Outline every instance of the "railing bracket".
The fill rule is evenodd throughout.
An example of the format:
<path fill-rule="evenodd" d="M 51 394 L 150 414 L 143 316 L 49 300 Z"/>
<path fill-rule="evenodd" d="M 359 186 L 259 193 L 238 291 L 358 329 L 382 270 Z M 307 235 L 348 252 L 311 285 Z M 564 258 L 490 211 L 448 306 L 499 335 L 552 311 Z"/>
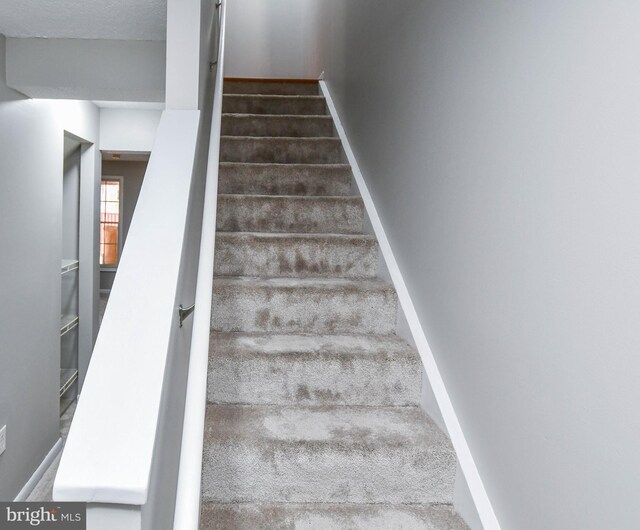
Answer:
<path fill-rule="evenodd" d="M 182 328 L 184 320 L 190 316 L 193 312 L 196 304 L 192 304 L 192 305 L 186 308 L 185 308 L 181 305 L 180 305 L 178 310 L 179 318 L 179 327 Z"/>

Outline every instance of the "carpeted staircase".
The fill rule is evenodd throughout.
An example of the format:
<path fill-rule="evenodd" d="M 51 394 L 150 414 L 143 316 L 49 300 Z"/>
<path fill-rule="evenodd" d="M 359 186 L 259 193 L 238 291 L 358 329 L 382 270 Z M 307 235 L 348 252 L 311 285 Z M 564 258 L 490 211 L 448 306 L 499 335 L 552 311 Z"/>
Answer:
<path fill-rule="evenodd" d="M 378 250 L 376 238 L 363 234 L 363 201 L 352 192 L 352 176 L 317 83 L 226 82 L 223 110 L 215 272 L 202 487 L 202 528 L 223 530 L 336 529 L 464 529 L 465 525 L 451 507 L 457 459 L 448 438 L 420 409 L 421 369 L 417 353 L 395 334 L 398 299 L 392 286 L 376 277 Z"/>

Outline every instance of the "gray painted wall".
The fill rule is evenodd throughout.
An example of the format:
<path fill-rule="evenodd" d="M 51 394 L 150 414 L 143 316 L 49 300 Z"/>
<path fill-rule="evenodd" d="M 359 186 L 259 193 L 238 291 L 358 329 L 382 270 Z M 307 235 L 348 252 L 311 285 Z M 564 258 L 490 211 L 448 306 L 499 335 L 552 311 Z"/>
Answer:
<path fill-rule="evenodd" d="M 301 66 L 296 75 L 306 77 L 324 71 L 350 138 L 498 518 L 505 529 L 634 528 L 640 518 L 637 494 L 640 478 L 640 416 L 636 410 L 640 399 L 640 325 L 640 147 L 640 3 L 628 0 L 510 2 L 445 0 L 389 2 L 366 0 L 308 0 L 308 37 L 314 40 L 312 66 Z M 232 52 L 228 75 L 253 76 L 250 60 Z M 286 61 L 288 51 L 281 38 L 260 41 L 270 47 L 267 55 Z M 252 55 L 256 43 L 247 38 L 244 53 Z M 291 21 L 285 21 L 277 30 L 285 33 Z"/>
<path fill-rule="evenodd" d="M 124 161 L 102 161 L 102 177 L 114 176 L 123 177 L 122 202 L 122 246 L 126 242 L 126 238 L 141 188 L 147 166 L 147 162 Z M 100 289 L 111 289 L 115 275 L 115 271 L 110 271 L 106 270 L 101 270 L 100 277 Z"/>
<path fill-rule="evenodd" d="M 0 410 L 0 426 L 7 424 L 7 451 L 0 456 L 0 501 L 13 500 L 57 440 L 59 435 L 60 306 L 61 302 L 60 262 L 62 253 L 63 141 L 65 129 L 92 142 L 98 141 L 98 109 L 90 103 L 70 102 L 60 103 L 30 100 L 5 86 L 5 39 L 0 35 L 0 180 L 2 187 L 0 206 L 3 221 L 0 225 L 0 246 L 2 253 L 0 264 Z M 94 300 L 90 284 L 98 272 L 89 265 L 84 273 L 88 280 L 81 292 L 81 311 L 85 308 L 89 313 Z M 90 345 L 93 331 L 91 315 L 80 333 L 81 345 L 87 335 Z M 81 236 L 80 253 L 87 252 L 88 245 L 94 250 L 93 239 Z M 82 219 L 95 214 L 94 204 L 85 204 L 80 213 Z M 95 168 L 85 163 L 85 171 L 95 176 Z M 83 161 L 88 163 L 90 148 L 83 152 Z M 82 192 L 86 197 L 92 191 L 89 185 Z"/>
<path fill-rule="evenodd" d="M 271 0 L 267 3 L 263 0 L 233 0 L 227 4 L 227 18 L 225 52 L 225 77 L 262 77 L 281 78 L 316 77 L 320 72 L 312 72 L 315 66 L 314 53 L 315 43 L 309 37 L 309 31 L 314 25 L 314 19 L 309 16 L 314 0 Z"/>

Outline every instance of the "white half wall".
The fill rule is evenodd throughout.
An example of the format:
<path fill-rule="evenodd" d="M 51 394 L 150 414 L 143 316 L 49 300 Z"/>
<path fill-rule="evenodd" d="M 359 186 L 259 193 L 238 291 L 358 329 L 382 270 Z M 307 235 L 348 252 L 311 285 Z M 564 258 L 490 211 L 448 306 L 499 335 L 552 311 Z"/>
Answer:
<path fill-rule="evenodd" d="M 306 33 L 311 51 L 299 64 L 315 61 L 312 72 L 323 72 L 332 94 L 488 494 L 503 529 L 635 528 L 640 517 L 637 490 L 640 473 L 640 421 L 638 416 L 640 359 L 640 228 L 640 148 L 640 70 L 638 66 L 640 4 L 627 0 L 504 2 L 337 0 L 316 0 L 312 31 Z M 271 31 L 281 36 L 260 41 L 267 47 L 256 50 L 249 30 L 243 53 L 252 57 L 228 56 L 227 76 L 282 77 L 280 66 L 251 70 L 261 57 L 297 57 L 297 30 L 284 20 L 270 20 Z M 236 0 L 234 34 L 243 28 L 237 9 L 251 2 Z M 308 78 L 309 70 L 299 65 L 290 74 Z"/>
<path fill-rule="evenodd" d="M 160 110 L 121 109 L 113 108 L 100 108 L 100 151 L 151 152 L 162 113 Z"/>
<path fill-rule="evenodd" d="M 34 98 L 41 98 L 163 102 L 165 94 L 165 41 L 139 41 L 75 39 L 6 38 L 7 53 L 6 74 L 8 86 Z"/>

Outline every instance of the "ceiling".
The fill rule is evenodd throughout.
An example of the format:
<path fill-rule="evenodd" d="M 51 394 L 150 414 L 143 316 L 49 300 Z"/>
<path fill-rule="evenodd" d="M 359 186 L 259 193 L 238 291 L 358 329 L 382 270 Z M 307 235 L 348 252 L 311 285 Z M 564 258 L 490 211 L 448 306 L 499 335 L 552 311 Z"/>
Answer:
<path fill-rule="evenodd" d="M 162 41 L 166 39 L 166 0 L 0 0 L 0 33 L 10 37 L 33 37 L 132 40 L 147 40 Z"/>

